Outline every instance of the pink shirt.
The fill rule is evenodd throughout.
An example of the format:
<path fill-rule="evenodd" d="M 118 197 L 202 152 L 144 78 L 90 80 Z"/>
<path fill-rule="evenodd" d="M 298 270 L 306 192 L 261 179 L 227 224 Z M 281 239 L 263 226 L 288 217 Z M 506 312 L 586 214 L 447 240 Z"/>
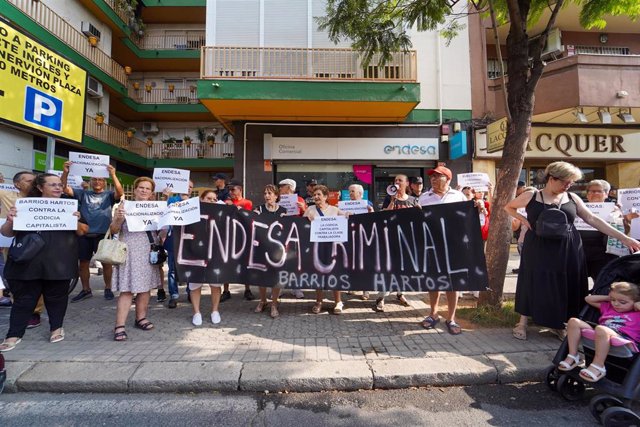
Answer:
<path fill-rule="evenodd" d="M 619 334 L 640 343 L 640 312 L 636 311 L 631 311 L 622 313 L 615 311 L 609 302 L 601 302 L 600 307 L 601 316 L 599 319 L 599 324 L 607 327 L 613 330 Z"/>

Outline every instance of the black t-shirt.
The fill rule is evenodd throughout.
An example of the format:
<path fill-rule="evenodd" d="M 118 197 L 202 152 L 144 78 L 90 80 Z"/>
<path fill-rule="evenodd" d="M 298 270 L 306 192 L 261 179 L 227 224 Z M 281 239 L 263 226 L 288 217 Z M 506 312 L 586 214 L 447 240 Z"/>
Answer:
<path fill-rule="evenodd" d="M 228 190 L 225 188 L 221 188 L 223 189 L 217 189 L 213 191 L 217 194 L 217 199 L 220 201 L 225 201 L 230 198 L 230 194 Z"/>
<path fill-rule="evenodd" d="M 263 204 L 259 206 L 254 210 L 260 215 L 272 218 L 279 218 L 285 216 L 286 216 L 287 212 L 286 209 L 279 205 L 277 210 L 272 212 L 273 211 L 268 210 L 265 204 Z"/>

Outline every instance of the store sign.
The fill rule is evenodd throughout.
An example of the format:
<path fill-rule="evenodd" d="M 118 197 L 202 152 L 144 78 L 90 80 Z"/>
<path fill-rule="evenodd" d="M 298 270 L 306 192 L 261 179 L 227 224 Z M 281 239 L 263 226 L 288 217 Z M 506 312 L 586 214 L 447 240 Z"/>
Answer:
<path fill-rule="evenodd" d="M 507 119 L 503 118 L 492 123 L 487 126 L 487 144 L 486 148 L 488 153 L 492 153 L 500 151 L 503 149 L 507 131 Z"/>
<path fill-rule="evenodd" d="M 529 159 L 539 158 L 550 159 L 556 159 L 561 158 L 568 161 L 582 159 L 605 159 L 635 160 L 640 159 L 640 132 L 636 129 L 608 129 L 584 127 L 563 128 L 549 127 L 532 127 L 525 157 Z M 502 150 L 492 153 L 488 151 L 488 132 L 478 131 L 476 135 L 476 158 L 498 158 L 502 156 Z"/>
<path fill-rule="evenodd" d="M 265 139 L 265 144 L 270 144 L 270 150 L 265 150 L 265 155 L 278 160 L 310 160 L 314 159 L 333 160 L 439 160 L 438 138 L 307 138 L 285 137 L 269 137 Z"/>
<path fill-rule="evenodd" d="M 87 72 L 4 22 L 0 21 L 0 119 L 43 132 L 52 136 L 82 143 L 85 103 L 85 92 Z"/>

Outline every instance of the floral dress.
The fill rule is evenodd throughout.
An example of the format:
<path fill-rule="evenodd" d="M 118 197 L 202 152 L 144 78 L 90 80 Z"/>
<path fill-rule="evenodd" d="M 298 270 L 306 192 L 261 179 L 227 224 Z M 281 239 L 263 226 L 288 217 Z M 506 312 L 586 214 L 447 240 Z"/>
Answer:
<path fill-rule="evenodd" d="M 127 244 L 127 258 L 125 263 L 121 265 L 115 265 L 113 269 L 113 277 L 112 282 L 117 290 L 121 292 L 144 293 L 156 288 L 160 285 L 161 278 L 160 271 L 161 266 L 157 265 L 151 265 L 149 262 L 150 244 L 146 232 L 129 232 L 125 221 L 119 233 L 119 239 Z M 156 233 L 152 232 L 155 239 Z"/>

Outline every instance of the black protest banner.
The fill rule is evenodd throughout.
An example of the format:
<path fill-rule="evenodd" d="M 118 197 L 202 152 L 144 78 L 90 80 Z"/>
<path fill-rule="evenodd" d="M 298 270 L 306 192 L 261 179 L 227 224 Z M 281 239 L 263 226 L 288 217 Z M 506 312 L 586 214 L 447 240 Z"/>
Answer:
<path fill-rule="evenodd" d="M 310 223 L 308 219 L 296 217 L 268 218 L 232 206 L 201 204 L 201 222 L 174 229 L 174 244 L 179 280 L 196 283 L 238 283 L 263 286 L 306 289 L 390 291 L 420 291 L 443 290 L 469 291 L 486 289 L 488 281 L 478 214 L 472 201 L 424 207 L 420 209 L 407 209 L 349 216 L 349 241 L 342 243 L 310 243 Z"/>

